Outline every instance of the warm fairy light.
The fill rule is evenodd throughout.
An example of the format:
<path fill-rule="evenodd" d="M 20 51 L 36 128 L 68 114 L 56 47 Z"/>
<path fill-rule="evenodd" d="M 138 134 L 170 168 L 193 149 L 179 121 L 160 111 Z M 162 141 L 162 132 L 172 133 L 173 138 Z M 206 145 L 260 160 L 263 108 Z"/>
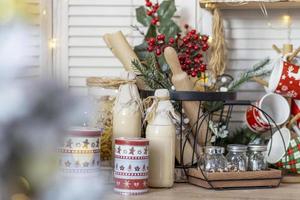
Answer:
<path fill-rule="evenodd" d="M 213 39 L 211 36 L 210 36 L 208 40 L 208 43 L 211 44 Z"/>
<path fill-rule="evenodd" d="M 285 24 L 290 24 L 291 18 L 289 15 L 284 15 L 283 14 L 282 19 Z"/>
<path fill-rule="evenodd" d="M 43 9 L 42 14 L 43 15 L 45 16 L 47 13 L 46 9 Z"/>
<path fill-rule="evenodd" d="M 55 49 L 57 45 L 57 39 L 55 38 L 53 38 L 49 40 L 48 45 L 50 49 Z"/>

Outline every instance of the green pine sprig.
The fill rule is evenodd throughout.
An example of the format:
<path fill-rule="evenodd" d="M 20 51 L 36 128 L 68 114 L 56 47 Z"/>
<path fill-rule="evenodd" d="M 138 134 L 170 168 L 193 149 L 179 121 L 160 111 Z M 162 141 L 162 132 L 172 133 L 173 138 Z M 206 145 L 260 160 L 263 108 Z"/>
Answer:
<path fill-rule="evenodd" d="M 232 82 L 229 87 L 229 91 L 233 91 L 237 89 L 243 84 L 251 80 L 252 78 L 257 77 L 263 77 L 269 74 L 270 72 L 270 70 L 265 70 L 264 68 L 268 63 L 269 65 L 270 59 L 268 58 L 266 58 L 253 66 L 253 68 L 247 71 L 242 74 L 241 75 L 239 79 Z"/>
<path fill-rule="evenodd" d="M 132 60 L 132 66 L 136 73 L 140 75 L 143 80 L 149 88 L 154 90 L 163 88 L 168 89 L 170 90 L 172 85 L 170 78 L 168 77 L 159 69 L 156 58 L 153 54 L 149 54 L 144 62 L 141 63 L 136 60 Z"/>

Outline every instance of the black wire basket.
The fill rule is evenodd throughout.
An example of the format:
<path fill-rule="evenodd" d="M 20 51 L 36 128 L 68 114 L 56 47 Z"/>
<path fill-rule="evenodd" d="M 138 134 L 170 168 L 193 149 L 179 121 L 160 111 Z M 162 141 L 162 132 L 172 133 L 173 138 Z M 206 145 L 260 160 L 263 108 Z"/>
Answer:
<path fill-rule="evenodd" d="M 285 148 L 286 150 L 284 140 L 279 128 L 269 114 L 265 112 L 250 101 L 246 100 L 236 100 L 237 94 L 236 92 L 205 92 L 183 91 L 170 91 L 170 99 L 174 104 L 181 117 L 180 124 L 180 160 L 176 167 L 180 169 L 182 173 L 186 176 L 186 181 L 190 183 L 201 187 L 215 189 L 240 188 L 265 187 L 278 187 L 282 178 L 282 174 L 280 170 L 271 169 L 264 171 L 229 172 L 206 173 L 197 164 L 197 159 L 199 159 L 199 155 L 196 155 L 198 146 L 197 141 L 201 134 L 205 133 L 205 138 L 204 147 L 208 144 L 209 135 L 211 131 L 209 128 L 208 121 L 212 120 L 217 123 L 228 129 L 231 121 L 234 107 L 243 106 L 251 106 L 261 111 L 268 121 L 269 125 L 275 124 L 275 128 L 270 128 L 269 130 L 271 138 L 270 144 L 271 143 L 268 154 L 270 154 L 272 146 L 272 135 L 278 130 L 280 134 Z M 198 115 L 197 122 L 191 125 L 189 130 L 185 130 L 185 134 L 183 134 L 183 128 L 184 114 L 182 111 L 184 101 L 196 101 L 200 103 L 197 109 Z M 183 158 L 184 152 L 187 142 L 191 142 L 190 137 L 194 138 L 191 145 L 193 150 L 190 164 L 183 164 Z M 140 91 L 141 97 L 143 99 L 154 95 L 154 91 Z M 204 132 L 203 128 L 207 129 Z"/>

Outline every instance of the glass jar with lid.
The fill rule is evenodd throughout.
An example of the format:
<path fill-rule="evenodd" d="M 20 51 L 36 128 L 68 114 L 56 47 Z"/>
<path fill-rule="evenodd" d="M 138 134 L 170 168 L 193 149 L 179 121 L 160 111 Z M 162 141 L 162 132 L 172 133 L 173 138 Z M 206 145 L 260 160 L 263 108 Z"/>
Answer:
<path fill-rule="evenodd" d="M 251 171 L 257 171 L 266 170 L 268 167 L 266 159 L 267 147 L 266 145 L 252 144 L 247 146 L 249 151 L 248 154 L 248 169 Z"/>
<path fill-rule="evenodd" d="M 227 146 L 228 155 L 227 153 L 226 157 L 228 162 L 228 170 L 231 171 L 246 171 L 247 169 L 247 148 L 249 148 L 245 145 L 235 144 L 231 144 Z"/>
<path fill-rule="evenodd" d="M 205 152 L 203 161 L 204 163 L 203 165 L 204 171 L 209 172 L 220 172 L 227 171 L 227 161 L 224 155 L 224 149 L 223 147 L 215 146 L 208 146 L 206 147 L 205 148 Z"/>
<path fill-rule="evenodd" d="M 113 118 L 113 113 L 112 113 L 114 102 L 118 93 L 118 89 L 123 80 L 119 78 L 115 77 L 90 77 L 87 79 L 88 93 L 92 103 L 93 112 L 91 112 L 89 118 L 88 126 L 96 128 L 103 130 L 103 133 L 101 139 L 101 148 L 100 153 L 101 161 L 101 165 L 111 165 L 110 161 L 112 160 L 112 140 Z"/>

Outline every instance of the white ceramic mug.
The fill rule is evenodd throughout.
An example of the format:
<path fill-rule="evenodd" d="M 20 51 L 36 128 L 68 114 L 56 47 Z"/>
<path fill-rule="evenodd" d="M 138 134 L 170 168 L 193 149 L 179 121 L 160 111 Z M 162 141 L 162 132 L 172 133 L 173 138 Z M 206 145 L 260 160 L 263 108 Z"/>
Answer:
<path fill-rule="evenodd" d="M 283 158 L 286 153 L 287 149 L 288 149 L 291 138 L 290 130 L 284 127 L 274 133 L 268 144 L 267 153 L 267 162 L 271 164 L 274 164 L 278 162 Z"/>
<path fill-rule="evenodd" d="M 297 99 L 300 99 L 300 66 L 294 64 L 287 61 L 286 56 L 277 61 L 275 64 L 270 77 L 268 85 L 269 86 L 265 89 L 269 92 L 274 92 L 285 96 L 290 97 Z"/>
<path fill-rule="evenodd" d="M 253 131 L 258 133 L 266 131 L 272 127 L 275 127 L 275 123 L 278 126 L 283 124 L 289 119 L 290 113 L 290 107 L 288 102 L 285 98 L 280 95 L 272 93 L 267 93 L 269 94 L 264 95 L 256 104 L 258 108 L 259 108 L 269 115 L 271 119 L 264 115 L 265 114 L 258 109 L 251 106 L 247 109 L 246 114 L 246 123 L 249 128 Z M 274 122 L 271 120 L 272 118 Z"/>

